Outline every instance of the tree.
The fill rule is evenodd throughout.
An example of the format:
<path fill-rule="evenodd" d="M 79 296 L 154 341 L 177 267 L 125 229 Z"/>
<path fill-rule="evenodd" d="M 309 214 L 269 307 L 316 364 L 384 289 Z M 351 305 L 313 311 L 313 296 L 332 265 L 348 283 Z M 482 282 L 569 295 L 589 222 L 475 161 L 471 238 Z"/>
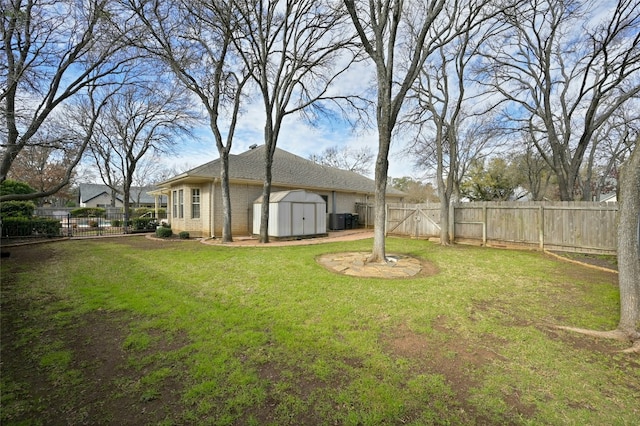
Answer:
<path fill-rule="evenodd" d="M 165 80 L 161 74 L 152 77 L 149 71 L 138 69 L 139 73 L 131 80 L 125 80 L 120 90 L 110 96 L 92 134 L 90 148 L 103 181 L 114 191 L 123 195 L 125 229 L 128 222 L 130 212 L 131 188 L 136 169 L 139 163 L 146 155 L 166 151 L 181 137 L 190 133 L 190 126 L 195 118 L 192 113 L 190 100 L 180 88 Z"/>
<path fill-rule="evenodd" d="M 64 179 L 70 162 L 72 161 L 72 156 L 68 154 L 62 154 L 60 149 L 48 146 L 46 142 L 49 138 L 46 134 L 43 143 L 36 142 L 37 137 L 34 137 L 34 142 L 23 149 L 17 156 L 8 175 L 9 178 L 28 183 L 32 187 L 37 190 L 33 192 L 46 193 L 58 185 L 60 181 Z M 68 190 L 68 186 L 56 191 L 55 195 L 45 198 L 49 202 L 56 202 L 63 205 L 66 200 L 72 199 L 72 195 Z M 76 172 L 73 172 L 70 178 L 70 182 L 72 182 Z M 42 197 L 39 202 L 45 201 Z"/>
<path fill-rule="evenodd" d="M 425 183 L 410 177 L 405 176 L 405 177 L 391 179 L 391 186 L 407 194 L 407 196 L 403 199 L 408 203 L 415 203 L 436 202 L 440 201 L 431 183 Z"/>
<path fill-rule="evenodd" d="M 638 136 L 632 153 L 623 167 L 620 178 L 620 197 L 618 225 L 618 260 L 621 314 L 618 328 L 622 333 L 635 342 L 636 351 L 640 351 L 640 279 L 640 223 L 640 136 Z"/>
<path fill-rule="evenodd" d="M 334 146 L 325 149 L 322 153 L 309 155 L 309 159 L 319 164 L 355 172 L 364 175 L 368 175 L 373 161 L 374 155 L 370 147 L 366 146 L 358 149 L 345 146 L 341 148 Z"/>
<path fill-rule="evenodd" d="M 528 143 L 524 143 L 524 151 L 521 153 L 516 153 L 512 158 L 512 163 L 517 182 L 527 190 L 532 200 L 537 201 L 541 201 L 546 197 L 552 176 L 552 173 L 548 165 L 540 155 L 532 144 Z"/>
<path fill-rule="evenodd" d="M 268 230 L 269 204 L 271 189 L 273 156 L 285 117 L 298 113 L 311 114 L 310 109 L 322 112 L 321 102 L 346 98 L 330 94 L 329 87 L 347 69 L 356 57 L 356 52 L 351 52 L 352 44 L 351 36 L 344 33 L 345 15 L 331 7 L 330 2 L 314 0 L 236 0 L 234 11 L 239 21 L 234 39 L 236 48 L 247 68 L 251 70 L 251 78 L 264 105 L 265 119 L 264 133 L 265 151 L 265 177 L 263 186 L 260 234 L 260 243 L 269 242 Z"/>
<path fill-rule="evenodd" d="M 519 184 L 513 167 L 508 162 L 501 158 L 493 157 L 490 161 L 486 168 L 484 159 L 474 161 L 471 166 L 468 176 L 461 184 L 461 194 L 473 201 L 505 201 L 510 199 L 514 194 L 516 189 Z"/>
<path fill-rule="evenodd" d="M 590 145 L 598 142 L 594 137 L 595 132 L 604 125 L 616 111 L 640 93 L 640 31 L 640 3 L 636 0 L 617 0 L 612 10 L 603 13 L 592 3 L 579 0 L 539 0 L 534 2 L 520 2 L 505 11 L 504 18 L 511 28 L 498 34 L 484 51 L 485 61 L 478 78 L 478 83 L 488 85 L 508 102 L 504 110 L 504 117 L 510 128 L 522 131 L 532 140 L 540 154 L 555 174 L 562 200 L 573 200 L 582 163 Z M 598 22 L 597 12 L 606 17 Z"/>
<path fill-rule="evenodd" d="M 456 15 L 463 21 L 458 25 L 461 30 L 459 35 L 450 42 L 439 47 L 436 53 L 424 65 L 413 89 L 412 100 L 415 106 L 408 121 L 416 126 L 418 134 L 409 151 L 415 156 L 417 167 L 434 169 L 440 203 L 440 243 L 447 246 L 450 242 L 449 212 L 451 203 L 460 200 L 460 185 L 471 163 L 488 155 L 498 140 L 495 130 L 491 127 L 493 116 L 490 112 L 493 105 L 485 106 L 481 99 L 488 97 L 469 78 L 469 70 L 477 59 L 480 46 L 494 33 L 500 29 L 501 23 L 494 21 L 485 21 L 482 26 L 477 22 Z"/>
<path fill-rule="evenodd" d="M 635 103 L 629 103 L 619 109 L 612 115 L 611 119 L 594 133 L 594 138 L 598 141 L 590 149 L 585 170 L 581 176 L 582 184 L 583 199 L 590 199 L 599 200 L 601 194 L 614 192 L 617 188 L 617 178 L 619 167 L 629 155 L 633 148 L 635 141 L 634 135 L 640 133 L 640 112 Z"/>
<path fill-rule="evenodd" d="M 250 78 L 253 62 L 243 63 L 234 49 L 237 24 L 234 1 L 176 0 L 172 1 L 156 0 L 128 0 L 128 7 L 134 10 L 145 26 L 146 32 L 132 41 L 162 60 L 168 65 L 182 86 L 191 92 L 198 98 L 208 114 L 210 128 L 214 137 L 221 164 L 220 172 L 223 214 L 222 242 L 233 242 L 231 222 L 232 218 L 229 184 L 229 157 L 246 85 Z"/>
<path fill-rule="evenodd" d="M 611 331 L 600 331 L 563 326 L 557 327 L 559 328 L 601 338 L 608 338 L 632 342 L 632 346 L 623 352 L 635 352 L 640 353 L 640 279 L 640 271 L 640 136 L 636 136 L 632 153 L 623 165 L 620 175 L 620 181 L 617 238 L 618 276 L 620 295 L 620 317 L 617 328 Z"/>
<path fill-rule="evenodd" d="M 70 100 L 121 71 L 130 58 L 119 55 L 124 41 L 112 31 L 110 2 L 106 0 L 91 0 L 80 3 L 68 0 L 53 2 L 45 0 L 8 0 L 1 3 L 3 45 L 6 61 L 2 69 L 2 86 L 0 90 L 0 98 L 3 121 L 2 136 L 4 140 L 0 163 L 0 183 L 6 179 L 13 164 L 19 153 L 33 142 L 44 125 Z M 9 194 L 1 196 L 0 200 L 15 199 L 33 199 L 51 195 L 68 184 L 74 168 L 80 160 L 87 140 L 83 137 L 75 139 L 74 153 L 66 165 L 66 171 L 57 184 L 44 191 L 31 194 Z M 67 146 L 60 146 L 66 153 L 71 152 Z"/>
<path fill-rule="evenodd" d="M 369 262 L 386 262 L 385 243 L 385 230 L 386 214 L 385 201 L 388 167 L 388 157 L 393 133 L 406 98 L 428 57 L 439 48 L 454 39 L 462 30 L 457 24 L 461 21 L 475 19 L 486 2 L 478 1 L 467 2 L 464 6 L 459 1 L 429 0 L 424 2 L 396 0 L 385 1 L 379 0 L 343 0 L 366 54 L 375 65 L 377 89 L 376 116 L 378 135 L 378 150 L 375 169 L 375 209 L 374 242 L 372 253 L 368 259 Z M 464 15 L 465 19 L 459 20 L 455 17 Z"/>

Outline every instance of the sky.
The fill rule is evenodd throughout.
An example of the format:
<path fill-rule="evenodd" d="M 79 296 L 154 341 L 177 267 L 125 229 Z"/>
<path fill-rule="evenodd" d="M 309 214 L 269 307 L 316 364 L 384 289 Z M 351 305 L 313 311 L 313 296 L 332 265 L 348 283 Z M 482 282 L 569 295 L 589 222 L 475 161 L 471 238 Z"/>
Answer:
<path fill-rule="evenodd" d="M 329 147 L 357 149 L 368 146 L 374 154 L 371 169 L 367 176 L 373 179 L 378 142 L 377 132 L 374 128 L 367 130 L 353 129 L 339 119 L 317 123 L 314 127 L 299 115 L 288 115 L 284 119 L 282 130 L 277 143 L 277 147 L 307 159 L 311 154 L 320 154 Z M 169 166 L 184 171 L 198 166 L 219 157 L 211 131 L 206 124 L 196 130 L 197 139 L 181 141 L 177 149 L 178 153 L 173 159 L 167 160 Z M 264 115 L 262 101 L 257 95 L 251 104 L 246 105 L 242 116 L 239 120 L 231 150 L 232 155 L 247 151 L 252 144 L 260 145 L 264 144 Z M 334 83 L 333 91 L 337 93 L 361 93 L 370 92 L 375 79 L 370 64 L 362 63 L 357 65 Z M 418 178 L 421 172 L 413 170 L 411 159 L 402 154 L 406 146 L 405 141 L 397 140 L 392 142 L 388 175 L 392 177 L 410 176 Z M 370 124 L 375 127 L 375 121 Z"/>

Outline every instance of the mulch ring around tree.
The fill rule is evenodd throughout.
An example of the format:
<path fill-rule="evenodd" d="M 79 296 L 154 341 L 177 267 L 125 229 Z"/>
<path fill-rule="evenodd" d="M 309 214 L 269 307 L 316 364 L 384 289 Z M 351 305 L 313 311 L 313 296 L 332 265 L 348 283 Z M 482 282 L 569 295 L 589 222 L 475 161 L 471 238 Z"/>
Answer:
<path fill-rule="evenodd" d="M 438 271 L 437 267 L 428 261 L 401 254 L 387 254 L 387 262 L 372 262 L 368 263 L 367 259 L 371 252 L 345 252 L 341 253 L 330 253 L 318 256 L 316 259 L 317 262 L 333 272 L 350 276 L 360 277 L 393 279 L 435 275 Z"/>

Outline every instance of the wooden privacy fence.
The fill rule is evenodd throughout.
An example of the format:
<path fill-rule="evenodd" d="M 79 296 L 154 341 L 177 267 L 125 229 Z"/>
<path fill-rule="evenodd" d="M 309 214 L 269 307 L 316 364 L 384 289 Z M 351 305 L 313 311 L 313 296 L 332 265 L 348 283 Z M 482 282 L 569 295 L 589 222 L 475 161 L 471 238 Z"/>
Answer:
<path fill-rule="evenodd" d="M 476 242 L 486 245 L 517 245 L 533 247 L 542 250 L 572 251 L 587 253 L 615 254 L 617 241 L 616 216 L 618 207 L 616 203 L 584 202 L 473 202 L 452 204 L 449 214 L 449 236 L 452 241 L 461 242 Z M 388 204 L 386 232 L 390 234 L 407 235 L 418 238 L 440 237 L 440 204 Z"/>

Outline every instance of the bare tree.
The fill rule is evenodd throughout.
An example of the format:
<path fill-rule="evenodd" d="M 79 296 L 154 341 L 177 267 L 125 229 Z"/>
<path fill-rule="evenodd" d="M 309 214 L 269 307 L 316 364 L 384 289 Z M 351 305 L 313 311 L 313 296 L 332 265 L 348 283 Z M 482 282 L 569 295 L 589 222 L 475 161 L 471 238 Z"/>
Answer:
<path fill-rule="evenodd" d="M 386 262 L 385 243 L 385 231 L 386 213 L 385 206 L 389 151 L 393 133 L 406 98 L 428 57 L 440 47 L 449 43 L 463 30 L 455 24 L 468 20 L 473 22 L 486 2 L 482 1 L 461 2 L 454 0 L 405 1 L 401 0 L 343 0 L 365 51 L 375 66 L 377 81 L 377 112 L 378 150 L 375 171 L 375 217 L 373 250 L 368 262 Z M 456 19 L 460 15 L 465 19 Z"/>
<path fill-rule="evenodd" d="M 587 159 L 585 170 L 580 178 L 584 176 L 582 185 L 583 199 L 590 199 L 599 200 L 601 194 L 615 191 L 617 187 L 617 175 L 620 166 L 633 150 L 635 142 L 635 135 L 640 134 L 640 117 L 637 103 L 630 103 L 617 110 L 607 122 L 594 133 L 594 139 L 598 142 L 591 145 Z"/>
<path fill-rule="evenodd" d="M 56 187 L 64 179 L 70 163 L 75 156 L 76 141 L 72 141 L 61 123 L 50 122 L 44 125 L 40 132 L 32 138 L 31 143 L 21 150 L 14 160 L 8 175 L 9 179 L 26 183 L 40 193 L 45 193 Z M 38 204 L 45 201 L 55 203 L 55 199 L 63 202 L 72 198 L 67 186 L 57 191 L 54 195 L 39 199 Z M 72 183 L 75 172 L 69 177 Z"/>
<path fill-rule="evenodd" d="M 190 100 L 179 87 L 174 86 L 162 78 L 162 74 L 154 77 L 142 70 L 134 79 L 123 83 L 121 90 L 110 97 L 92 135 L 90 147 L 104 183 L 123 196 L 125 227 L 126 229 L 130 213 L 131 187 L 135 172 L 139 163 L 146 155 L 166 151 L 182 136 L 190 135 L 190 127 L 195 119 Z"/>
<path fill-rule="evenodd" d="M 110 20 L 110 2 L 106 0 L 92 0 L 80 3 L 68 0 L 55 1 L 41 0 L 10 0 L 1 2 L 3 49 L 2 84 L 0 88 L 0 96 L 3 125 L 1 132 L 3 138 L 0 165 L 0 182 L 5 180 L 18 154 L 34 140 L 43 138 L 37 136 L 44 124 L 58 113 L 64 104 L 120 71 L 130 58 L 119 54 L 123 46 L 123 40 L 114 34 Z M 80 137 L 73 150 L 75 154 L 67 164 L 67 170 L 58 183 L 46 190 L 31 194 L 3 195 L 0 200 L 15 199 L 33 199 L 51 195 L 68 184 L 74 168 L 80 160 L 87 138 Z M 60 150 L 69 153 L 68 146 L 60 146 Z"/>
<path fill-rule="evenodd" d="M 615 7 L 602 15 L 607 16 L 596 26 L 589 24 L 597 20 L 594 4 L 578 0 L 538 0 L 533 2 L 520 2 L 505 12 L 504 18 L 512 28 L 496 37 L 484 52 L 486 59 L 478 81 L 488 85 L 509 102 L 504 114 L 511 127 L 523 131 L 531 138 L 541 155 L 556 175 L 562 200 L 573 200 L 582 163 L 589 146 L 598 142 L 593 134 L 607 122 L 615 111 L 640 93 L 640 31 L 640 3 L 636 0 L 619 0 L 614 3 Z"/>
<path fill-rule="evenodd" d="M 251 76 L 252 62 L 244 63 L 238 57 L 233 38 L 237 29 L 234 1 L 178 0 L 127 0 L 127 6 L 134 10 L 146 27 L 146 33 L 132 41 L 158 57 L 168 65 L 180 83 L 198 98 L 208 114 L 210 128 L 213 134 L 221 165 L 220 171 L 223 212 L 222 242 L 233 242 L 231 221 L 232 217 L 229 184 L 229 157 L 246 85 Z"/>
<path fill-rule="evenodd" d="M 524 150 L 520 153 L 516 152 L 513 160 L 517 166 L 517 170 L 520 176 L 520 182 L 529 193 L 532 199 L 536 201 L 542 200 L 545 196 L 549 187 L 552 174 L 548 165 L 540 155 L 532 143 L 523 142 Z"/>
<path fill-rule="evenodd" d="M 285 117 L 297 113 L 310 113 L 310 109 L 321 112 L 321 101 L 331 102 L 346 96 L 332 94 L 329 90 L 332 84 L 350 65 L 356 56 L 350 49 L 352 45 L 352 36 L 344 32 L 345 17 L 327 1 L 309 0 L 235 0 L 236 12 L 240 23 L 235 39 L 238 51 L 247 67 L 252 69 L 252 79 L 263 102 L 265 115 L 264 139 L 265 143 L 265 178 L 263 186 L 260 234 L 260 243 L 269 242 L 268 230 L 269 204 L 271 189 L 273 156 Z"/>
<path fill-rule="evenodd" d="M 358 148 L 349 148 L 347 145 L 340 149 L 337 145 L 326 149 L 319 154 L 313 154 L 309 156 L 310 160 L 323 165 L 351 171 L 364 175 L 369 174 L 372 166 L 374 154 L 369 146 Z"/>
<path fill-rule="evenodd" d="M 409 122 L 417 125 L 418 135 L 409 152 L 416 156 L 418 166 L 431 166 L 435 171 L 438 193 L 440 200 L 440 243 L 446 245 L 450 243 L 449 226 L 449 211 L 451 203 L 458 200 L 460 195 L 460 185 L 470 165 L 489 154 L 497 139 L 495 131 L 491 127 L 491 105 L 484 107 L 482 100 L 486 95 L 473 85 L 467 74 L 477 56 L 478 49 L 491 33 L 497 31 L 498 26 L 490 24 L 480 25 L 464 16 L 455 16 L 463 21 L 457 25 L 461 32 L 457 38 L 439 47 L 432 59 L 427 61 L 414 85 L 412 99 L 416 107 L 409 117 Z"/>

